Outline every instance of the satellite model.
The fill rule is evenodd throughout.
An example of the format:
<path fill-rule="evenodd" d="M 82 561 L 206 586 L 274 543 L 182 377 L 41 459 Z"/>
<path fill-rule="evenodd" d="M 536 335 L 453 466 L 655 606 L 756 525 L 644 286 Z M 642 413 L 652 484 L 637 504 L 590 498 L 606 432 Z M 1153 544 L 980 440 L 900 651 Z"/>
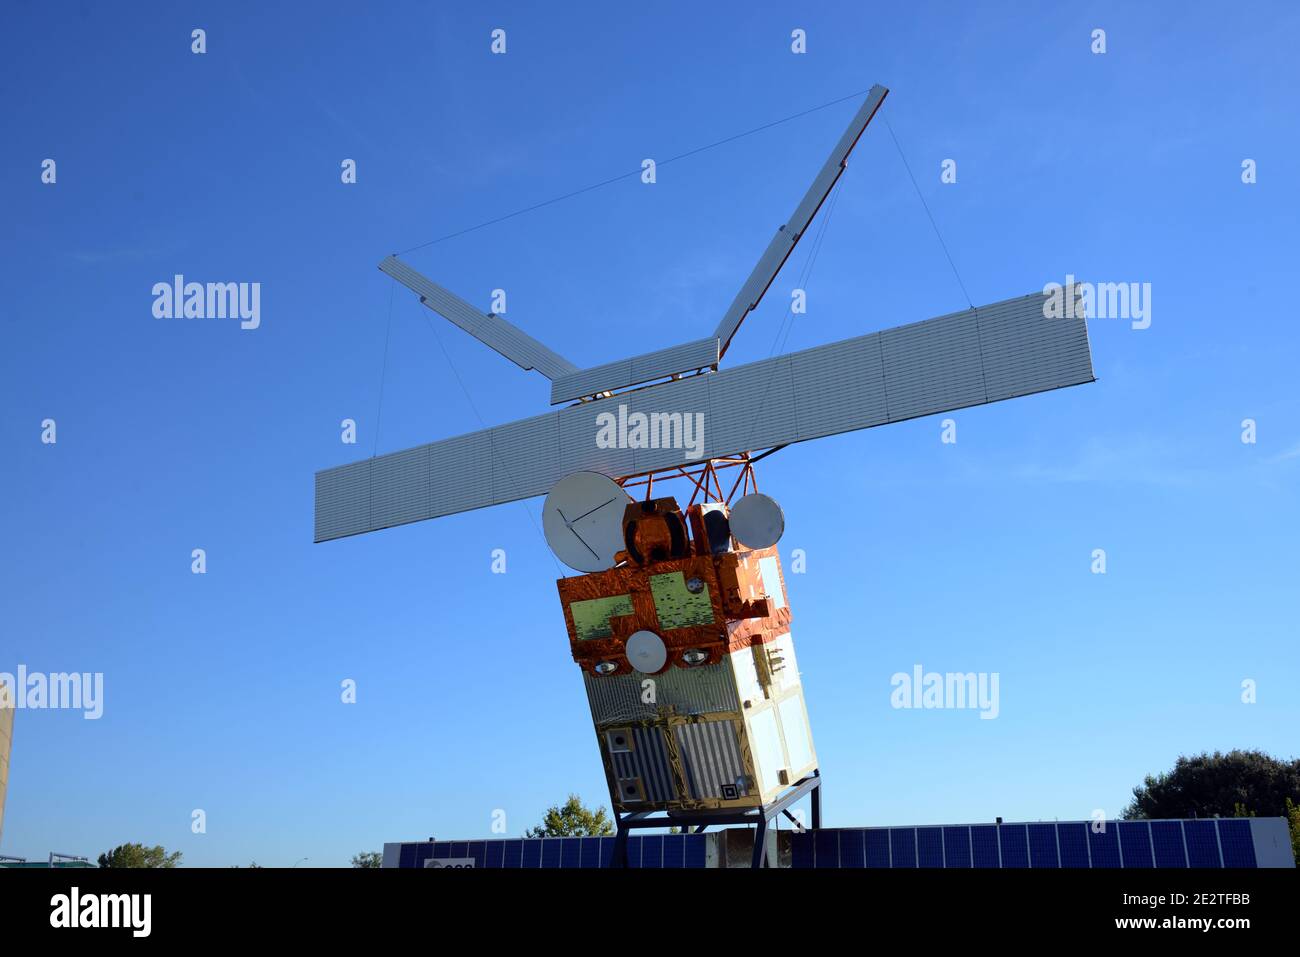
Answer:
<path fill-rule="evenodd" d="M 766 861 L 768 824 L 806 794 L 812 796 L 812 828 L 820 827 L 820 777 L 791 636 L 791 614 L 776 546 L 785 525 L 780 506 L 757 490 L 754 463 L 793 443 L 1094 381 L 1083 308 L 1048 311 L 1049 295 L 1036 293 L 733 368 L 718 368 L 743 319 L 757 306 L 842 173 L 851 151 L 889 92 L 873 86 L 787 223 L 780 227 L 713 333 L 705 338 L 582 370 L 498 315 L 482 312 L 391 256 L 379 268 L 419 295 L 423 303 L 516 364 L 551 379 L 550 403 L 563 408 L 531 418 L 316 473 L 315 540 L 319 542 L 546 494 L 542 523 L 548 543 L 561 561 L 582 574 L 557 581 L 573 658 L 581 668 L 618 826 L 613 863 L 621 865 L 629 828 L 754 823 L 754 867 Z M 614 417 L 646 429 L 645 441 L 608 443 L 596 439 Z M 684 509 L 674 497 L 653 497 L 665 479 L 685 477 L 695 488 Z M 704 417 L 699 449 L 681 440 L 686 416 Z M 729 494 L 724 494 L 719 473 L 739 471 Z M 644 498 L 634 500 L 625 490 L 643 486 Z"/>

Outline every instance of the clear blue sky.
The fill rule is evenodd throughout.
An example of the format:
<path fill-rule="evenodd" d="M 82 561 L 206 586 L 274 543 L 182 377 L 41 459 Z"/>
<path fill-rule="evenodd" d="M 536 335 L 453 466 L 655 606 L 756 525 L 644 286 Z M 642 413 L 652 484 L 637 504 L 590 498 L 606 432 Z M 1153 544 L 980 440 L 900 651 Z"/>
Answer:
<path fill-rule="evenodd" d="M 1300 706 L 1296 613 L 1300 558 L 1300 400 L 1296 378 L 1297 12 L 1291 4 L 720 4 L 590 5 L 381 3 L 329 10 L 303 4 L 10 4 L 0 33 L 3 346 L 0 350 L 0 670 L 104 672 L 106 713 L 19 712 L 1 854 L 96 853 L 125 840 L 165 844 L 193 864 L 337 865 L 388 840 L 488 836 L 496 808 L 516 835 L 570 791 L 608 803 L 580 678 L 569 652 L 536 500 L 321 545 L 312 544 L 313 471 L 381 453 L 545 411 L 548 386 L 440 320 L 436 330 L 469 398 L 406 290 L 395 293 L 381 422 L 377 416 L 391 282 L 375 268 L 384 255 L 880 83 L 892 89 L 885 108 L 971 296 L 979 304 L 1023 294 L 1065 277 L 1153 284 L 1151 328 L 1105 319 L 1090 324 L 1097 384 L 956 413 L 958 444 L 941 444 L 939 416 L 788 448 L 762 464 L 760 483 L 786 507 L 784 550 L 804 548 L 808 572 L 787 579 L 831 825 L 1068 818 L 1121 810 L 1132 787 L 1185 752 L 1246 747 L 1294 757 Z M 847 102 L 662 169 L 653 188 L 635 178 L 409 255 L 411 264 L 485 308 L 492 288 L 507 289 L 510 319 L 583 366 L 708 334 L 854 111 Z M 964 308 L 966 304 L 883 123 L 858 144 L 788 349 L 799 349 Z M 261 328 L 153 319 L 151 287 L 178 272 L 194 280 L 262 282 Z M 1001 716 L 890 708 L 890 676 L 920 663 L 928 670 L 999 672 Z M 803 246 L 727 357 L 739 363 L 771 352 Z M 507 29 L 508 54 L 489 53 L 492 28 Z M 208 574 L 191 575 L 191 549 L 207 549 Z M 359 422 L 358 445 L 341 444 L 339 422 Z M 358 161 L 358 184 L 340 184 L 342 159 Z M 492 549 L 507 550 L 508 574 L 490 574 Z M 190 53 L 192 28 L 207 29 L 207 54 Z M 791 29 L 807 30 L 808 53 L 790 53 Z M 1242 680 L 1258 681 L 1258 704 L 1240 703 Z M 57 446 L 39 441 L 44 418 L 57 420 Z M 40 183 L 42 159 L 57 160 L 57 184 Z M 1240 182 L 1244 158 L 1258 161 L 1258 184 Z M 958 183 L 939 183 L 945 158 L 958 161 Z M 339 702 L 345 678 L 358 682 L 358 704 Z M 1095 548 L 1107 550 L 1108 574 L 1090 573 Z M 190 833 L 193 809 L 207 811 L 207 834 Z M 1107 53 L 1089 52 L 1096 27 L 1107 30 Z M 1240 441 L 1246 417 L 1258 421 L 1257 444 Z"/>

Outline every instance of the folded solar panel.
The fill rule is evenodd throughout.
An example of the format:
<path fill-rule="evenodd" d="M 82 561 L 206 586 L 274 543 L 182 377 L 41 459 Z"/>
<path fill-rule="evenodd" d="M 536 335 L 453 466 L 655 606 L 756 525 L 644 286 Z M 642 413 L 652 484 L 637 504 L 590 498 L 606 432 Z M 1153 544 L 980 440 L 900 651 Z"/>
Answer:
<path fill-rule="evenodd" d="M 570 400 L 644 383 L 656 379 L 716 366 L 719 359 L 719 341 L 715 336 L 573 372 L 553 379 L 550 404 L 557 404 Z"/>
<path fill-rule="evenodd" d="M 318 472 L 316 478 L 315 540 L 324 541 L 544 494 L 564 475 L 584 469 L 624 477 L 807 440 L 1094 381 L 1084 318 L 1048 318 L 1044 294 L 1034 294 L 712 373 L 685 378 L 551 412 L 509 424 Z M 597 441 L 604 412 L 632 422 L 635 414 L 702 423 L 698 442 L 670 442 L 678 447 L 634 447 L 631 441 L 604 448 Z"/>
<path fill-rule="evenodd" d="M 497 315 L 480 311 L 462 299 L 427 278 L 395 257 L 391 256 L 381 262 L 379 269 L 418 294 L 425 305 L 527 371 L 535 369 L 552 379 L 577 371 L 574 365 L 535 339 Z"/>

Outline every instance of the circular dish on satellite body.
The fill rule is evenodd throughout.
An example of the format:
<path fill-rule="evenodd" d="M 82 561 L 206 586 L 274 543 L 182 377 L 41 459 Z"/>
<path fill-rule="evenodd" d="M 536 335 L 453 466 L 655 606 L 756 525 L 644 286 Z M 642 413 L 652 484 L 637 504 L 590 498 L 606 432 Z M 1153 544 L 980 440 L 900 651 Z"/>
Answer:
<path fill-rule="evenodd" d="M 570 474 L 559 480 L 548 494 L 543 507 L 543 529 L 548 544 L 559 559 L 574 570 L 593 573 L 614 567 L 616 553 L 624 548 L 622 522 L 625 509 L 631 499 L 619 485 L 607 476 L 595 472 L 583 471 Z"/>
<path fill-rule="evenodd" d="M 775 545 L 782 536 L 784 529 L 784 517 L 780 506 L 768 496 L 756 492 L 742 496 L 730 510 L 729 522 L 731 534 L 743 545 L 752 549 L 763 549 Z"/>
<path fill-rule="evenodd" d="M 652 631 L 640 630 L 633 633 L 625 642 L 625 652 L 629 662 L 637 671 L 646 674 L 653 674 L 659 672 L 667 662 L 667 649 L 662 639 Z"/>

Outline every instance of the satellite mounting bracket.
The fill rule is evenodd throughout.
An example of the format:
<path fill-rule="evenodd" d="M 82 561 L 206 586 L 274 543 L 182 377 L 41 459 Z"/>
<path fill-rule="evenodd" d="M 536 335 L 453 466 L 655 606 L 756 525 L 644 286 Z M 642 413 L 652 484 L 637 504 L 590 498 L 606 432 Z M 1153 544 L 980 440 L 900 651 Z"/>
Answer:
<path fill-rule="evenodd" d="M 767 831 L 772 820 L 784 814 L 794 820 L 787 810 L 806 795 L 811 797 L 811 826 L 802 828 L 802 833 L 816 832 L 821 826 L 821 779 L 819 769 L 813 769 L 810 774 L 802 778 L 777 800 L 763 807 L 740 811 L 665 812 L 659 815 L 645 810 L 621 815 L 615 810 L 616 836 L 609 868 L 627 868 L 627 841 L 630 830 L 671 826 L 680 826 L 684 833 L 701 833 L 709 826 L 720 824 L 754 825 L 754 841 L 750 867 L 757 869 L 769 866 L 767 858 Z"/>

